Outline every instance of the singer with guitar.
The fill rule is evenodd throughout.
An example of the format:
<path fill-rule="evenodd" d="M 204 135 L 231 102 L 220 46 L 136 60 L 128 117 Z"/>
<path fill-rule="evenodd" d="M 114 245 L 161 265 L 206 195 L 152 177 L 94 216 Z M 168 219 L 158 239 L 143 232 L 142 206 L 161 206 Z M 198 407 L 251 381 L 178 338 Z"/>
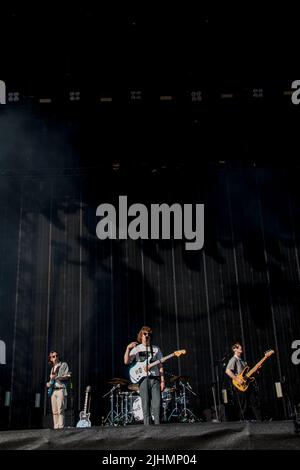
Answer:
<path fill-rule="evenodd" d="M 68 364 L 65 362 L 61 362 L 59 355 L 57 351 L 50 351 L 48 358 L 48 362 L 51 367 L 50 375 L 50 379 L 46 385 L 48 389 L 48 394 L 51 398 L 51 403 L 53 418 L 54 429 L 60 429 L 64 427 L 65 421 L 65 414 L 67 391 L 66 384 L 66 380 L 70 378 L 70 374 Z"/>
<path fill-rule="evenodd" d="M 144 425 L 151 425 L 151 415 L 153 415 L 154 420 L 154 424 L 160 424 L 161 398 L 161 393 L 165 387 L 164 370 L 162 364 L 158 363 L 159 364 L 148 369 L 146 365 L 146 376 L 143 376 L 139 382 L 139 390 L 141 398 L 144 421 Z M 160 348 L 152 344 L 152 329 L 147 326 L 143 326 L 139 332 L 137 338 L 137 342 L 132 342 L 127 347 L 124 356 L 124 362 L 127 366 L 134 361 L 139 362 L 146 362 L 146 364 L 150 364 L 156 360 L 160 360 L 163 356 Z"/>
<path fill-rule="evenodd" d="M 233 355 L 229 361 L 226 368 L 226 373 L 232 380 L 234 386 L 233 388 L 239 409 L 240 420 L 244 421 L 251 418 L 261 422 L 261 412 L 252 382 L 243 387 L 246 382 L 243 378 L 243 372 L 247 367 L 247 363 L 242 359 L 243 351 L 243 346 L 238 342 L 232 346 Z M 253 416 L 248 415 L 249 409 L 252 410 Z M 261 367 L 260 365 L 257 370 Z"/>

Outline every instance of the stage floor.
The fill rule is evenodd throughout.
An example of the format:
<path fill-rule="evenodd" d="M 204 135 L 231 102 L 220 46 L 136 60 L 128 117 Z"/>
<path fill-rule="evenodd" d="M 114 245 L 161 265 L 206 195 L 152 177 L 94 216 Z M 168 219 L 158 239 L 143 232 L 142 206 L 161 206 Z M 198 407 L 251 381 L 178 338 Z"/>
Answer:
<path fill-rule="evenodd" d="M 175 424 L 165 424 L 158 426 L 131 425 L 124 427 L 94 427 L 81 429 L 73 428 L 66 428 L 62 430 L 44 429 L 5 431 L 0 432 L 0 450 L 118 450 L 238 450 L 300 450 L 300 434 L 294 433 L 294 423 L 290 420 L 264 423 L 238 422 Z"/>

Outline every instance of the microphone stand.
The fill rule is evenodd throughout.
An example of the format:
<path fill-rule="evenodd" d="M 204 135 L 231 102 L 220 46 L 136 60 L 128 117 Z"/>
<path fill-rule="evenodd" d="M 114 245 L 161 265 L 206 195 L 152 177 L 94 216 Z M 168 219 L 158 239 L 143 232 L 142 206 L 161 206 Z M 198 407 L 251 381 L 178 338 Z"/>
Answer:
<path fill-rule="evenodd" d="M 215 383 L 213 383 L 212 388 L 212 392 L 213 396 L 214 406 L 216 418 L 217 419 L 212 421 L 219 422 L 220 422 L 218 411 L 218 408 L 216 400 L 216 396 Z"/>
<path fill-rule="evenodd" d="M 186 387 L 190 393 L 192 393 L 194 396 L 199 397 L 199 395 L 193 391 L 191 386 L 190 386 L 189 382 L 186 382 Z"/>
<path fill-rule="evenodd" d="M 225 353 L 222 359 L 214 361 L 215 369 L 215 376 L 216 380 L 213 384 L 212 389 L 214 405 L 216 418 L 216 422 L 221 422 L 222 420 L 220 414 L 221 409 L 220 390 L 220 378 L 219 371 L 221 363 L 223 368 L 226 365 L 225 362 L 229 354 Z"/>

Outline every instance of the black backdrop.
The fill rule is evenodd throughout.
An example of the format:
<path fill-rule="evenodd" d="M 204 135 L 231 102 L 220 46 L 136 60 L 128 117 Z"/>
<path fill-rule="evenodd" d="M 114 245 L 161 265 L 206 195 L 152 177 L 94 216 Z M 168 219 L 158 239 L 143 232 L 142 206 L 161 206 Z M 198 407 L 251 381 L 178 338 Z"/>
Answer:
<path fill-rule="evenodd" d="M 24 172 L 18 176 L 3 172 L 0 178 L 0 251 L 1 302 L 0 307 L 0 338 L 7 344 L 7 366 L 1 366 L 1 421 L 3 427 L 15 428 L 41 425 L 41 415 L 49 412 L 44 385 L 48 377 L 47 354 L 52 347 L 58 349 L 72 370 L 72 405 L 76 413 L 82 406 L 85 386 L 92 385 L 92 415 L 94 424 L 101 424 L 101 418 L 108 410 L 108 402 L 100 397 L 111 387 L 107 382 L 114 376 L 127 378 L 127 368 L 122 364 L 124 349 L 144 323 L 151 325 L 155 332 L 155 340 L 166 354 L 176 349 L 187 348 L 187 355 L 167 362 L 166 369 L 169 373 L 189 375 L 191 384 L 200 397 L 192 404 L 199 415 L 213 404 L 211 387 L 216 378 L 215 362 L 228 352 L 232 342 L 239 340 L 244 342 L 247 362 L 253 363 L 260 359 L 267 348 L 275 349 L 276 353 L 265 366 L 259 382 L 262 396 L 271 416 L 284 417 L 282 404 L 275 394 L 275 382 L 281 381 L 292 403 L 299 403 L 299 368 L 291 362 L 291 344 L 299 335 L 299 191 L 298 187 L 299 169 L 231 168 L 221 165 L 202 166 L 199 170 L 189 167 L 130 168 L 115 170 L 100 165 L 95 171 L 68 169 L 44 173 Z M 96 236 L 96 207 L 103 202 L 111 202 L 116 205 L 120 194 L 128 195 L 129 203 L 188 202 L 205 204 L 205 245 L 202 251 L 185 251 L 184 241 L 99 241 Z M 11 407 L 4 407 L 4 394 L 9 389 L 12 395 Z M 41 409 L 34 410 L 35 393 L 41 393 Z"/>

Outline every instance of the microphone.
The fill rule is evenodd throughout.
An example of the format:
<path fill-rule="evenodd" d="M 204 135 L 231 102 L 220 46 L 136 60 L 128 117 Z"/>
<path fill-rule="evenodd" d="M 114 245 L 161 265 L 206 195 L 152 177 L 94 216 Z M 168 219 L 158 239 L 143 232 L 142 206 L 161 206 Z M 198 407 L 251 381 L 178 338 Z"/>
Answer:
<path fill-rule="evenodd" d="M 222 362 L 224 362 L 230 354 L 231 353 L 225 353 L 221 361 Z"/>

